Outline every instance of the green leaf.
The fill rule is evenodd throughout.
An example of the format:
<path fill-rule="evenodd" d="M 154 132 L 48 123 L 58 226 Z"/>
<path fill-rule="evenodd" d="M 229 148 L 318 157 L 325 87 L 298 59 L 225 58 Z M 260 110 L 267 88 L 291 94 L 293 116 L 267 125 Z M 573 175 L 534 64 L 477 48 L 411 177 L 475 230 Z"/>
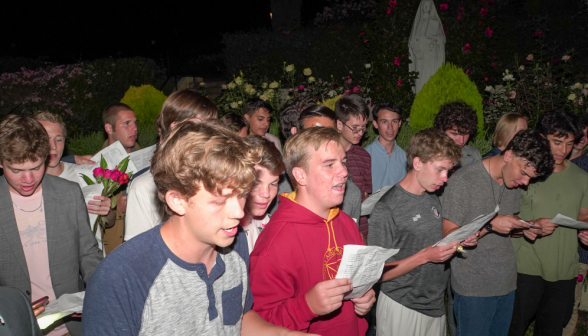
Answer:
<path fill-rule="evenodd" d="M 124 173 L 125 173 L 126 169 L 127 169 L 128 163 L 130 159 L 130 156 L 127 156 L 120 162 L 118 166 L 118 170 Z"/>
<path fill-rule="evenodd" d="M 104 170 L 108 168 L 108 165 L 106 161 L 103 156 L 104 155 L 101 155 L 100 166 Z"/>
<path fill-rule="evenodd" d="M 81 174 L 81 175 L 86 183 L 89 185 L 94 185 L 95 183 L 92 179 L 87 176 L 83 174 Z"/>

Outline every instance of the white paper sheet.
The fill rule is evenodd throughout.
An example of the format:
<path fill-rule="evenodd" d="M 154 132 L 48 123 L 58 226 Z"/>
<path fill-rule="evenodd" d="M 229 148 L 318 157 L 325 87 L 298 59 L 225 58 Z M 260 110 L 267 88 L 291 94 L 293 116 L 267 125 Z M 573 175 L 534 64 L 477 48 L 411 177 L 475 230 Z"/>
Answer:
<path fill-rule="evenodd" d="M 453 242 L 460 242 L 475 234 L 478 231 L 487 223 L 493 218 L 495 217 L 499 210 L 499 205 L 497 205 L 495 209 L 492 213 L 485 215 L 481 215 L 474 219 L 471 223 L 463 225 L 462 227 L 454 231 L 438 242 L 432 246 L 443 246 L 449 244 Z"/>
<path fill-rule="evenodd" d="M 137 170 L 138 171 L 150 166 L 151 162 L 151 158 L 152 158 L 156 148 L 156 145 L 152 145 L 152 146 L 130 153 L 130 159 L 133 163 Z"/>
<path fill-rule="evenodd" d="M 66 316 L 76 313 L 82 313 L 84 296 L 85 296 L 85 292 L 77 292 L 79 293 L 68 294 L 64 294 L 56 300 L 48 303 L 45 308 L 45 311 L 37 317 L 37 321 L 41 329 L 45 329 L 56 321 Z"/>
<path fill-rule="evenodd" d="M 380 279 L 386 260 L 398 253 L 399 249 L 387 249 L 376 246 L 350 245 L 345 244 L 342 259 L 335 279 L 349 278 L 351 282 L 353 289 L 351 293 L 347 295 L 344 299 L 349 299 L 361 297 Z"/>
<path fill-rule="evenodd" d="M 81 189 L 84 197 L 85 203 L 91 206 L 93 206 L 88 204 L 89 201 L 95 201 L 93 197 L 101 195 L 104 188 L 103 184 L 96 184 L 92 185 L 87 185 Z M 99 227 L 96 231 L 95 236 L 98 242 L 98 246 L 102 251 L 102 232 Z M 88 213 L 89 217 L 90 225 L 92 231 L 97 220 L 98 215 Z"/>
<path fill-rule="evenodd" d="M 580 221 L 575 220 L 571 218 L 558 213 L 550 222 L 556 224 L 567 227 L 577 229 L 588 229 L 588 223 Z"/>
<path fill-rule="evenodd" d="M 85 186 L 87 185 L 81 176 L 82 173 L 87 176 L 95 182 L 96 181 L 93 175 L 93 169 L 100 167 L 101 157 L 103 156 L 107 163 L 107 169 L 113 170 L 123 159 L 129 155 L 119 141 L 118 141 L 103 149 L 91 158 L 92 161 L 97 162 L 93 165 L 75 165 L 76 173 L 80 180 L 80 185 Z M 129 161 L 126 171 L 127 174 L 131 172 L 136 172 L 138 171 L 133 162 Z"/>
<path fill-rule="evenodd" d="M 361 216 L 365 216 L 370 215 L 375 205 L 384 194 L 395 185 L 388 185 L 390 186 L 385 186 L 381 188 L 377 191 L 371 195 L 363 202 L 362 201 L 361 210 Z"/>

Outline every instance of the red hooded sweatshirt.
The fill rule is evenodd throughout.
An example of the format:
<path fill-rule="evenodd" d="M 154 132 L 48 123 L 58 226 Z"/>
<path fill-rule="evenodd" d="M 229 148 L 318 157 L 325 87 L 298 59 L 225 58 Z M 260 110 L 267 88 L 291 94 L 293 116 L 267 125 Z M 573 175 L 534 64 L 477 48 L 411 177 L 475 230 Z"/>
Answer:
<path fill-rule="evenodd" d="M 325 316 L 318 316 L 311 311 L 306 301 L 305 295 L 314 286 L 320 282 L 335 278 L 341 259 L 344 245 L 349 244 L 363 245 L 356 223 L 346 214 L 335 208 L 331 209 L 327 221 L 294 201 L 295 193 L 280 195 L 279 207 L 271 217 L 270 221 L 260 235 L 250 256 L 250 280 L 254 303 L 253 308 L 262 318 L 270 323 L 295 330 L 319 334 L 325 336 L 355 335 L 365 336 L 368 325 L 365 319 L 355 314 L 353 301 L 344 300 L 342 307 Z"/>

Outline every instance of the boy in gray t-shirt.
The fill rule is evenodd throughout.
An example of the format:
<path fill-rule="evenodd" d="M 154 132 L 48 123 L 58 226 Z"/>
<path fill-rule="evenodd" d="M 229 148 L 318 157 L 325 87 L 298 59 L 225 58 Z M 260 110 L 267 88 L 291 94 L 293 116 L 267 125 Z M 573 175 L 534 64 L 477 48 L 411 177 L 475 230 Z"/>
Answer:
<path fill-rule="evenodd" d="M 446 286 L 445 269 L 445 261 L 453 255 L 458 242 L 443 246 L 431 247 L 442 238 L 442 228 L 441 205 L 435 193 L 447 180 L 448 171 L 458 162 L 461 155 L 460 148 L 444 133 L 432 128 L 417 133 L 411 140 L 407 150 L 408 174 L 379 200 L 371 214 L 367 244 L 400 249 L 399 253 L 392 257 L 387 266 L 395 266 L 383 272 L 381 293 L 377 307 L 377 335 L 396 335 L 437 336 L 445 334 L 445 318 L 444 295 Z"/>
<path fill-rule="evenodd" d="M 457 323 L 457 335 L 507 335 L 512 315 L 517 272 L 515 253 L 510 238 L 510 234 L 523 234 L 527 239 L 534 240 L 540 231 L 529 227 L 515 216 L 519 212 L 520 190 L 516 188 L 521 185 L 528 185 L 530 179 L 548 173 L 552 164 L 548 142 L 536 131 L 527 130 L 518 132 L 502 154 L 473 163 L 458 170 L 450 179 L 443 195 L 443 226 L 444 236 L 473 221 L 476 217 L 494 212 L 496 205 L 500 206 L 498 215 L 471 239 L 473 243 L 478 239 L 477 245 L 467 249 L 461 256 L 457 256 L 451 260 L 452 280 L 451 284 L 455 296 L 454 303 L 454 310 Z"/>

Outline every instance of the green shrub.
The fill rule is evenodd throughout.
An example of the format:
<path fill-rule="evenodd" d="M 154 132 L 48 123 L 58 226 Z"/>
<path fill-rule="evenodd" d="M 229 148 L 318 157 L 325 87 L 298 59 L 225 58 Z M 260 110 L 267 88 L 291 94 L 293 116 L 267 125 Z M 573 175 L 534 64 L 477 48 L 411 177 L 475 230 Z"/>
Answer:
<path fill-rule="evenodd" d="M 482 97 L 479 93 L 476 86 L 460 68 L 449 63 L 446 63 L 433 75 L 416 96 L 411 109 L 410 118 L 410 126 L 416 130 L 421 130 L 427 128 L 432 127 L 436 115 L 442 105 L 450 102 L 461 101 L 470 106 L 475 110 L 478 116 L 478 135 L 483 135 L 484 118 L 482 108 Z"/>
<path fill-rule="evenodd" d="M 158 135 L 157 131 L 153 122 L 150 124 L 139 124 L 138 129 L 138 136 L 137 141 L 141 147 L 141 148 L 145 148 L 153 145 L 157 143 Z"/>
<path fill-rule="evenodd" d="M 93 155 L 99 151 L 100 151 L 105 140 L 104 132 L 91 132 L 86 135 L 79 134 L 74 136 L 67 139 L 67 148 L 69 154 L 84 155 Z"/>
<path fill-rule="evenodd" d="M 161 109 L 164 102 L 167 97 L 160 91 L 155 88 L 151 85 L 141 85 L 140 87 L 132 86 L 127 90 L 121 102 L 130 106 L 134 111 L 138 121 L 141 124 L 153 125 Z"/>

